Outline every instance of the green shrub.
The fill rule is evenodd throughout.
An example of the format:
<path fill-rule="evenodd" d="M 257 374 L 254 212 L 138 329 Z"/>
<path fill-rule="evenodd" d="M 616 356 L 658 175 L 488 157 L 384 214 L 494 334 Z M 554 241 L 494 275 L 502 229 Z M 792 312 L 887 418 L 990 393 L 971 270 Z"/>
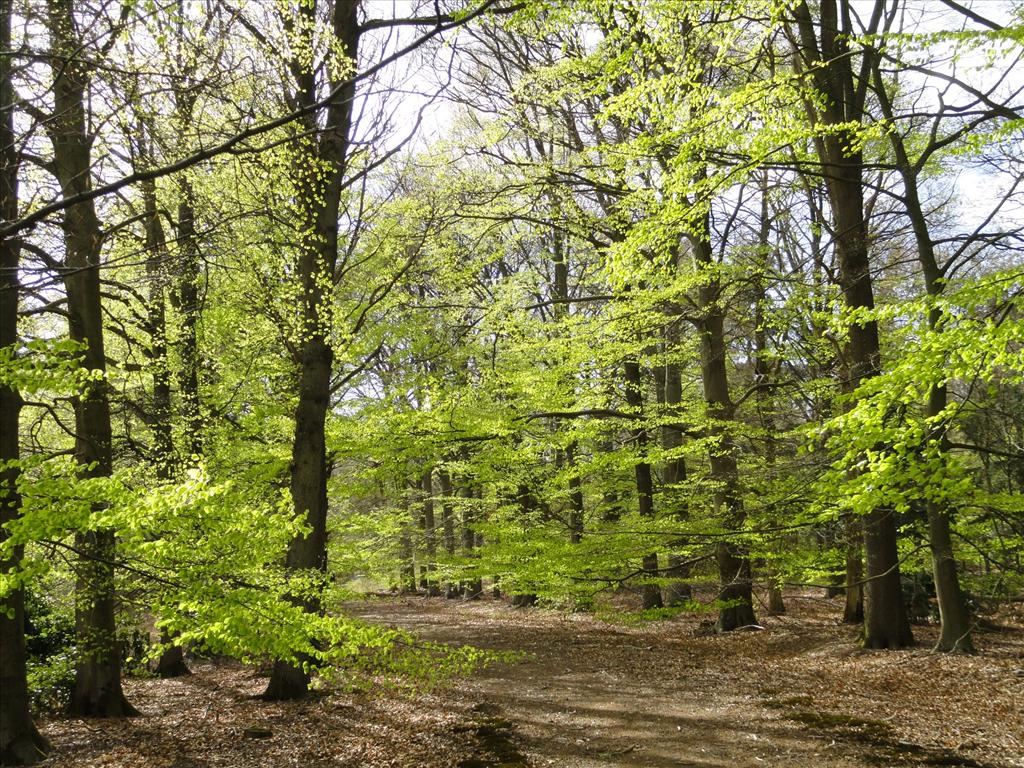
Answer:
<path fill-rule="evenodd" d="M 75 636 L 73 608 L 48 594 L 30 588 L 25 594 L 27 673 L 31 705 L 37 714 L 63 710 L 69 702 L 74 683 L 75 650 L 74 641 Z"/>

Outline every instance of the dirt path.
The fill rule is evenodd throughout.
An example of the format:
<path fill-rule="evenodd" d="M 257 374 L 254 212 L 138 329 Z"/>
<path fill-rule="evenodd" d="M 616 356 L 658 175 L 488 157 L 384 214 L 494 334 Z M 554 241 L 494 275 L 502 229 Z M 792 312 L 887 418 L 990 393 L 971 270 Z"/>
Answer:
<path fill-rule="evenodd" d="M 684 766 L 830 766 L 848 768 L 889 764 L 884 754 L 861 743 L 801 725 L 770 706 L 750 686 L 751 680 L 730 681 L 729 638 L 672 638 L 642 630 L 620 629 L 584 616 L 566 616 L 542 610 L 516 610 L 495 602 L 465 603 L 411 598 L 359 605 L 355 610 L 368 621 L 406 628 L 427 639 L 503 651 L 522 650 L 531 656 L 520 663 L 495 665 L 457 684 L 457 693 L 467 703 L 500 714 L 513 724 L 515 742 L 533 766 L 553 765 L 568 768 L 672 768 Z"/>
<path fill-rule="evenodd" d="M 855 628 L 836 623 L 837 605 L 809 594 L 791 599 L 786 617 L 761 617 L 766 631 L 715 636 L 702 633 L 700 616 L 684 616 L 635 628 L 542 609 L 517 610 L 493 599 L 473 603 L 416 597 L 373 600 L 347 605 L 346 611 L 377 623 L 404 627 L 429 640 L 529 654 L 525 661 L 493 665 L 431 691 L 362 690 L 330 685 L 303 701 L 268 703 L 256 698 L 267 684 L 267 667 L 247 667 L 230 660 L 192 660 L 194 675 L 180 679 L 127 678 L 125 691 L 144 714 L 140 718 L 100 720 L 53 717 L 39 721 L 55 748 L 42 768 L 542 768 L 634 768 L 778 766 L 788 768 L 865 768 L 936 765 L 978 768 L 1024 768 L 1024 605 L 999 618 L 999 629 L 977 633 L 978 656 L 956 657 L 929 652 L 936 628 L 918 627 L 919 647 L 895 652 L 858 651 Z"/>

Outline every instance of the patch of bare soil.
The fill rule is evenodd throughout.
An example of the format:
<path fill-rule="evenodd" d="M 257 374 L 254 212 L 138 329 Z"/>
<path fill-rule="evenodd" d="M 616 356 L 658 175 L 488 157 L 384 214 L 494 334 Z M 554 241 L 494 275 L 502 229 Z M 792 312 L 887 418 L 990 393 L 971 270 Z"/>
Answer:
<path fill-rule="evenodd" d="M 837 768 L 926 765 L 1024 767 L 1024 627 L 1019 619 L 997 632 L 978 633 L 979 655 L 971 657 L 940 655 L 929 651 L 937 633 L 930 627 L 915 627 L 920 647 L 898 652 L 868 652 L 857 649 L 857 629 L 837 623 L 835 603 L 805 594 L 790 601 L 787 615 L 762 619 L 764 630 L 719 636 L 703 634 L 700 619 L 688 616 L 634 628 L 605 623 L 591 616 L 536 609 L 514 609 L 501 602 L 456 603 L 439 599 L 389 599 L 352 607 L 366 619 L 411 629 L 428 639 L 500 650 L 524 650 L 531 656 L 519 664 L 494 666 L 453 686 L 455 699 L 492 703 L 514 727 L 513 736 L 531 766 L 555 765 L 567 768 L 705 766 L 833 766 Z"/>
<path fill-rule="evenodd" d="M 837 605 L 808 595 L 788 600 L 788 615 L 763 618 L 764 630 L 718 636 L 705 634 L 699 617 L 690 616 L 634 627 L 608 623 L 594 617 L 535 608 L 517 609 L 498 601 L 461 602 L 417 597 L 376 599 L 346 607 L 367 620 L 411 629 L 426 639 L 529 654 L 522 662 L 494 665 L 429 693 L 326 691 L 303 703 L 268 703 L 255 699 L 267 682 L 258 671 L 233 663 L 195 663 L 195 675 L 177 680 L 128 680 L 125 689 L 145 716 L 121 721 L 50 719 L 41 723 L 56 749 L 44 765 L 56 768 L 103 766 L 134 768 L 334 768 L 390 766 L 433 768 L 663 768 L 689 766 L 772 766 L 856 768 L 929 765 L 1024 768 L 1024 616 L 1002 617 L 1003 629 L 977 635 L 978 656 L 954 657 L 930 653 L 935 630 L 916 627 L 920 648 L 896 652 L 867 652 L 857 649 L 856 629 L 836 623 Z"/>

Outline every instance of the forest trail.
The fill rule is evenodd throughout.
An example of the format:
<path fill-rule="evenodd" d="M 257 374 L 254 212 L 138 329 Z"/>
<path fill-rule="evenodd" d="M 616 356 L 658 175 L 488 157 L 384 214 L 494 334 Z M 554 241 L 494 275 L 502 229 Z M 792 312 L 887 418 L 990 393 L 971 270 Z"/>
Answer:
<path fill-rule="evenodd" d="M 836 604 L 818 595 L 791 596 L 787 616 L 760 616 L 765 631 L 717 636 L 702 633 L 702 616 L 688 615 L 635 627 L 547 609 L 514 609 L 504 602 L 391 597 L 346 604 L 345 611 L 376 623 L 407 628 L 426 640 L 528 654 L 519 662 L 497 663 L 424 692 L 383 687 L 368 690 L 328 685 L 307 700 L 270 703 L 257 698 L 267 685 L 268 665 L 246 666 L 229 659 L 192 659 L 193 675 L 183 678 L 128 677 L 124 687 L 143 717 L 103 720 L 55 717 L 41 719 L 43 730 L 57 746 L 44 768 L 544 768 L 692 768 L 774 766 L 782 768 L 867 768 L 938 765 L 995 768 L 1024 768 L 1024 605 L 999 616 L 1000 631 L 978 632 L 980 654 L 968 658 L 930 653 L 935 627 L 916 627 L 919 647 L 895 652 L 865 652 L 856 648 L 857 629 L 836 622 Z M 252 727 L 270 734 L 266 739 L 246 736 Z"/>
<path fill-rule="evenodd" d="M 728 636 L 694 636 L 694 619 L 632 628 L 605 623 L 588 616 L 533 609 L 518 610 L 493 600 L 471 603 L 411 597 L 380 600 L 352 606 L 353 612 L 370 621 L 408 629 L 425 639 L 502 651 L 523 651 L 530 655 L 519 663 L 498 663 L 456 683 L 456 695 L 471 711 L 497 713 L 508 721 L 514 746 L 527 758 L 520 763 L 501 757 L 464 764 L 468 766 L 558 766 L 566 768 L 677 768 L 685 766 L 832 766 L 836 768 L 888 765 L 1015 765 L 984 762 L 934 743 L 921 745 L 895 732 L 871 700 L 870 686 L 847 704 L 864 708 L 860 718 L 817 707 L 812 680 L 780 677 L 789 665 L 778 665 L 778 658 L 792 659 L 814 678 L 814 667 L 852 655 L 871 660 L 835 634 L 850 634 L 844 626 L 825 635 L 781 618 L 768 621 L 768 631 Z"/>
<path fill-rule="evenodd" d="M 458 684 L 467 701 L 496 705 L 514 727 L 515 739 L 531 765 L 553 765 L 575 768 L 718 766 L 754 765 L 761 760 L 777 765 L 799 755 L 822 764 L 824 743 L 796 732 L 791 723 L 781 728 L 765 721 L 757 704 L 741 696 L 693 690 L 693 674 L 675 674 L 687 662 L 683 646 L 612 628 L 597 629 L 579 617 L 538 616 L 534 609 L 516 610 L 492 603 L 455 604 L 412 599 L 385 603 L 362 617 L 415 631 L 422 638 L 454 644 L 470 644 L 491 650 L 526 652 L 530 656 L 519 663 L 497 664 Z M 835 766 L 859 766 L 863 763 L 828 760 Z M 834 745 L 828 754 L 836 759 Z"/>

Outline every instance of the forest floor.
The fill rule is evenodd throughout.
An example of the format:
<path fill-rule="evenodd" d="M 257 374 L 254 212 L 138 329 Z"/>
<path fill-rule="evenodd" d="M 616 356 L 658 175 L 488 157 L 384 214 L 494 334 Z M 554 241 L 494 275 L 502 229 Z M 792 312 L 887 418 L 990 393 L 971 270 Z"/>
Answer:
<path fill-rule="evenodd" d="M 195 662 L 193 676 L 171 681 L 132 679 L 125 690 L 146 716 L 124 721 L 44 720 L 43 727 L 57 747 L 46 766 L 115 766 L 157 768 L 387 766 L 434 768 L 662 768 L 692 766 L 774 766 L 854 768 L 919 765 L 1006 768 L 1024 766 L 1024 613 L 999 616 L 999 628 L 977 633 L 978 656 L 955 657 L 930 653 L 935 628 L 914 627 L 920 647 L 899 652 L 865 652 L 856 647 L 856 629 L 836 622 L 837 604 L 809 594 L 789 599 L 787 615 L 761 618 L 765 630 L 708 636 L 698 615 L 634 626 L 545 609 L 515 609 L 500 601 L 463 602 L 415 597 L 373 599 L 347 608 L 371 622 L 406 628 L 429 640 L 526 653 L 519 662 L 497 663 L 426 693 L 325 691 L 306 702 L 270 704 L 254 698 L 267 683 L 262 671 L 230 663 Z"/>

